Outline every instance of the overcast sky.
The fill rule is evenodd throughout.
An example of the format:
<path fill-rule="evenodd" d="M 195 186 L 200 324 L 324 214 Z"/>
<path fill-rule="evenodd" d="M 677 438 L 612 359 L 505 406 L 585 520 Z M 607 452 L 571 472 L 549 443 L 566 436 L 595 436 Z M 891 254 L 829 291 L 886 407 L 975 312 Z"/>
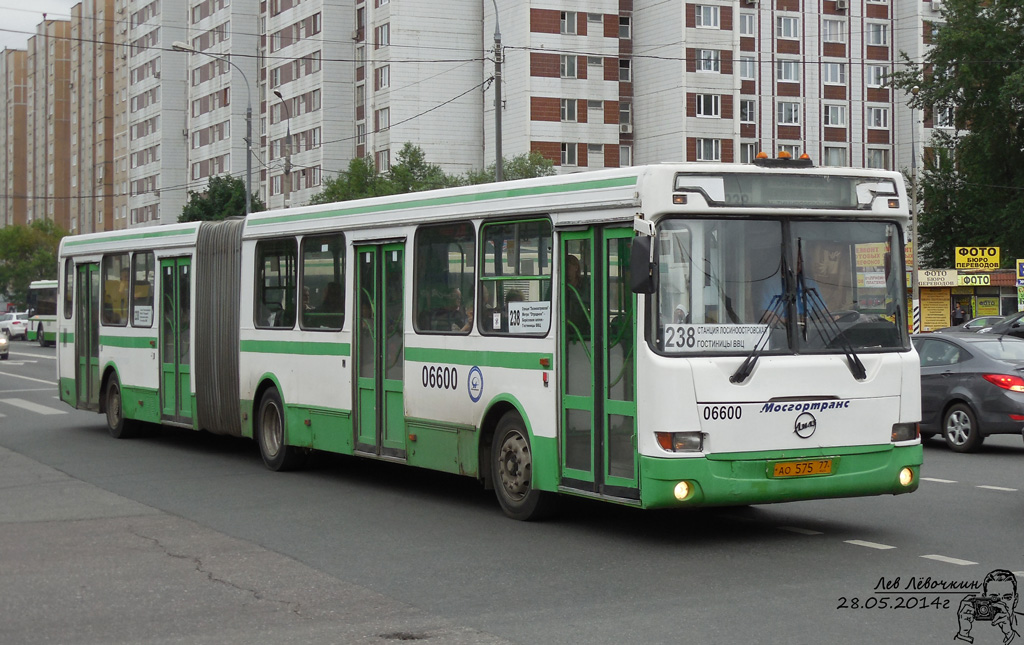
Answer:
<path fill-rule="evenodd" d="M 35 33 L 37 25 L 43 21 L 43 13 L 47 12 L 47 19 L 64 20 L 70 19 L 70 9 L 80 0 L 34 0 L 22 6 L 31 8 L 19 8 L 14 0 L 0 0 L 0 48 L 7 48 L 24 49 L 30 36 Z"/>

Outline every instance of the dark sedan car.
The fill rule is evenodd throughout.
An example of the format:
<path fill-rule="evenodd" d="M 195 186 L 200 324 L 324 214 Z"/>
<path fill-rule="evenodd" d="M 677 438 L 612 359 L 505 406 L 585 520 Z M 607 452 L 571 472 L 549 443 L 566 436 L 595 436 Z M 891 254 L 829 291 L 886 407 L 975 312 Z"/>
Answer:
<path fill-rule="evenodd" d="M 961 324 L 935 330 L 935 333 L 964 332 L 977 332 L 983 329 L 989 328 L 1001 321 L 1005 317 L 995 315 L 977 317 Z"/>
<path fill-rule="evenodd" d="M 940 433 L 949 447 L 956 452 L 969 452 L 977 449 L 989 434 L 1021 434 L 1024 429 L 1024 340 L 1006 336 L 970 333 L 914 335 L 912 341 L 919 354 L 921 367 L 922 414 L 921 433 L 923 438 Z"/>
<path fill-rule="evenodd" d="M 1024 312 L 1018 312 L 1007 316 L 991 327 L 981 332 L 982 333 L 1013 336 L 1020 338 L 1024 338 Z"/>

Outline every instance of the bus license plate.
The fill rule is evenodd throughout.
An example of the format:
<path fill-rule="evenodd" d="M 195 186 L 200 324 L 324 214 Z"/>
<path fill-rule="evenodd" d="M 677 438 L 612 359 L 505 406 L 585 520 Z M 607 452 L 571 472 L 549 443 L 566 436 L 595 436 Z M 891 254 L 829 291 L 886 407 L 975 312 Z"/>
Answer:
<path fill-rule="evenodd" d="M 772 477 L 776 478 L 795 477 L 814 475 L 827 475 L 832 473 L 832 459 L 821 459 L 817 460 L 782 462 L 778 462 L 773 465 L 773 472 Z"/>

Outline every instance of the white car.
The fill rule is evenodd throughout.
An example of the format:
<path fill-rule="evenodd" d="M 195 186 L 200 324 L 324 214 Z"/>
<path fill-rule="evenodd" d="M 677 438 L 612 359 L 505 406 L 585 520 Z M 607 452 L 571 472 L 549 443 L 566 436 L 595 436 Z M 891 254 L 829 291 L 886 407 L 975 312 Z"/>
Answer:
<path fill-rule="evenodd" d="M 26 312 L 21 313 L 11 312 L 0 315 L 0 331 L 9 339 L 17 338 L 27 339 L 28 322 L 29 314 Z"/>

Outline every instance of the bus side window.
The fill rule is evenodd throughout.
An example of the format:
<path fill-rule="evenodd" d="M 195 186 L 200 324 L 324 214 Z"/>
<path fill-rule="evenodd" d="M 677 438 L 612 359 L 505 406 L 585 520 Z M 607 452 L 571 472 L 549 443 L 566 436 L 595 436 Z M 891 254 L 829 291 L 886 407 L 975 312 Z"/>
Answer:
<path fill-rule="evenodd" d="M 257 278 L 255 324 L 257 328 L 293 328 L 295 323 L 297 288 L 297 255 L 296 240 L 288 239 L 261 241 L 257 243 L 256 256 Z"/>

